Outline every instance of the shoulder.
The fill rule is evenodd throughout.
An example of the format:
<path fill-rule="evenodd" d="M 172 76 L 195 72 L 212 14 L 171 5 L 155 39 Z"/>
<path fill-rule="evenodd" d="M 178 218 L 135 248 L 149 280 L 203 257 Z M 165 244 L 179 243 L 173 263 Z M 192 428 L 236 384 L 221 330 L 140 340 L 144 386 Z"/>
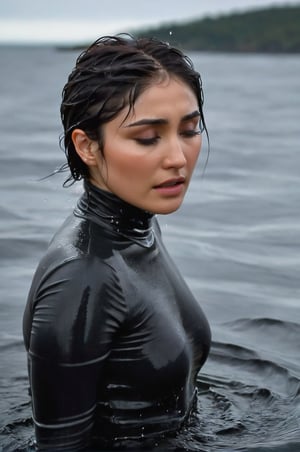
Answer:
<path fill-rule="evenodd" d="M 85 274 L 84 278 L 92 284 L 99 283 L 99 284 L 113 273 L 113 269 L 106 262 L 113 252 L 112 247 L 108 251 L 109 242 L 101 233 L 101 229 L 94 232 L 94 224 L 88 220 L 76 218 L 72 213 L 64 222 L 55 234 L 50 242 L 47 250 L 39 263 L 34 276 L 30 295 L 35 298 L 38 291 L 53 282 L 59 280 L 62 285 L 66 287 L 69 280 L 74 287 L 84 280 L 79 276 Z M 94 235 L 99 239 L 95 243 Z M 31 293 L 35 290 L 35 294 Z M 98 276 L 96 279 L 95 274 Z"/>
<path fill-rule="evenodd" d="M 110 342 L 126 316 L 126 305 L 119 279 L 117 274 L 113 267 L 97 257 L 85 256 L 67 258 L 63 261 L 52 263 L 47 268 L 43 268 L 43 261 L 38 269 L 29 295 L 28 304 L 24 318 L 24 329 L 26 345 L 34 354 L 67 363 L 96 359 L 108 352 Z"/>

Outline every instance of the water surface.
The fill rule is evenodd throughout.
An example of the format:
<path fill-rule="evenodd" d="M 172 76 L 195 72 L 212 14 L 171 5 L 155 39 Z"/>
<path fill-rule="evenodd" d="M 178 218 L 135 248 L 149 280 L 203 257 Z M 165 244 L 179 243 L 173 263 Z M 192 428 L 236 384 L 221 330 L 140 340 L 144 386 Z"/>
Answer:
<path fill-rule="evenodd" d="M 211 324 L 213 339 L 211 354 L 198 379 L 199 397 L 197 411 L 191 418 L 189 428 L 173 440 L 174 450 L 213 452 L 217 451 L 300 452 L 300 284 L 299 280 L 300 260 L 300 188 L 299 179 L 300 157 L 300 57 L 195 53 L 191 56 L 202 75 L 205 93 L 206 116 L 211 140 L 209 163 L 204 176 L 203 171 L 207 148 L 205 144 L 185 205 L 175 215 L 159 217 L 166 244 L 194 293 L 198 297 Z M 56 176 L 44 181 L 38 181 L 63 162 L 63 155 L 58 146 L 60 92 L 76 56 L 73 52 L 60 52 L 50 48 L 2 48 L 1 53 L 0 111 L 1 136 L 0 147 L 1 189 L 0 260 L 1 272 L 0 325 L 0 449 L 6 452 L 29 449 L 33 436 L 25 355 L 22 336 L 22 315 L 33 272 L 53 233 L 73 207 L 81 191 L 80 185 L 67 189 L 61 188 L 62 176 Z"/>

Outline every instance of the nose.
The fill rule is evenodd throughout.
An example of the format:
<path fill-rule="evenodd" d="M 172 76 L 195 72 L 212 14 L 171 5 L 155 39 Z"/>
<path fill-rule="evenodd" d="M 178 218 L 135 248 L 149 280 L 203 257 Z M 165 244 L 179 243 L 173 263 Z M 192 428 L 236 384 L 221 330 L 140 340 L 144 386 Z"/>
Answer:
<path fill-rule="evenodd" d="M 180 141 L 180 137 L 176 137 L 169 141 L 166 147 L 165 153 L 163 161 L 163 166 L 166 168 L 179 168 L 177 169 L 184 167 L 186 163 L 186 157 L 184 152 L 183 145 Z"/>

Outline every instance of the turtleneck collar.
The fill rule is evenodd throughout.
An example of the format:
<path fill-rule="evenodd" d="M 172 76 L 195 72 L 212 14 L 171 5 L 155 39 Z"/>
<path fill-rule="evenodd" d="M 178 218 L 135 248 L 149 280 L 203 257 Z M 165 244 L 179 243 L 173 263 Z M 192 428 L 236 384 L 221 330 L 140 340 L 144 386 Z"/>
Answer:
<path fill-rule="evenodd" d="M 100 225 L 115 236 L 122 237 L 134 242 L 144 247 L 149 248 L 154 244 L 154 235 L 152 227 L 152 222 L 153 214 L 133 206 L 122 200 L 112 193 L 103 190 L 95 186 L 88 181 L 84 181 L 84 188 L 85 190 L 74 211 L 74 214 L 79 217 L 88 219 Z"/>

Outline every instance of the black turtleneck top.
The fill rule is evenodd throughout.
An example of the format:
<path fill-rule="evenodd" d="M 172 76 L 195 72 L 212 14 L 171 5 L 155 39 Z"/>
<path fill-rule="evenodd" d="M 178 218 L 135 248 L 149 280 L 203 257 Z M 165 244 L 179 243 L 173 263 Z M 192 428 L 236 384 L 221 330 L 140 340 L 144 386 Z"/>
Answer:
<path fill-rule="evenodd" d="M 24 335 L 28 358 L 29 375 L 37 446 L 39 450 L 82 450 L 92 444 L 99 450 L 107 450 L 107 444 L 123 445 L 121 450 L 126 450 L 127 441 L 134 439 L 138 442 L 146 438 L 177 431 L 190 412 L 195 396 L 196 376 L 207 357 L 210 345 L 210 330 L 204 314 L 179 273 L 164 247 L 156 217 L 131 205 L 85 181 L 85 191 L 72 215 L 68 218 L 53 239 L 34 276 L 24 315 Z"/>

